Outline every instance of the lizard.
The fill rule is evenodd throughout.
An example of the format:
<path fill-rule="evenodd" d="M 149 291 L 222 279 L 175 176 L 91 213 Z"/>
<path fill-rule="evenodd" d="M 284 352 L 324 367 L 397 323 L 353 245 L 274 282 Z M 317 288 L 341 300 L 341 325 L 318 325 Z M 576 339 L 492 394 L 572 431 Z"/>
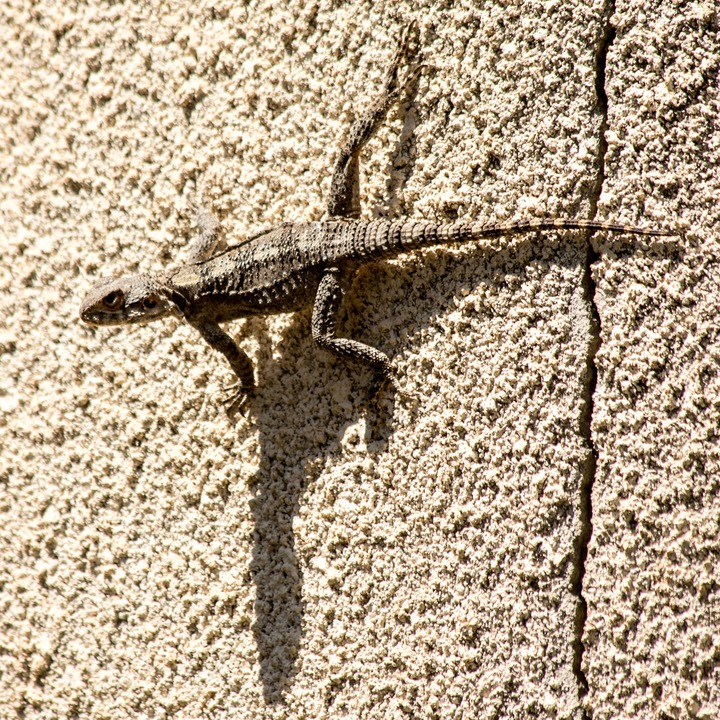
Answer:
<path fill-rule="evenodd" d="M 359 179 L 360 153 L 391 107 L 416 81 L 424 66 L 412 63 L 412 37 L 418 28 L 415 20 L 404 28 L 377 98 L 353 122 L 335 162 L 325 218 L 316 222 L 285 223 L 228 248 L 219 237 L 219 220 L 208 210 L 200 209 L 197 222 L 199 233 L 184 265 L 154 274 L 143 274 L 99 280 L 81 303 L 80 318 L 93 326 L 142 324 L 172 315 L 186 320 L 213 349 L 223 354 L 235 376 L 235 382 L 226 388 L 228 411 L 243 408 L 256 389 L 251 359 L 219 324 L 251 316 L 294 312 L 312 305 L 311 330 L 315 344 L 339 357 L 366 365 L 374 371 L 381 387 L 388 384 L 400 395 L 402 391 L 389 357 L 375 347 L 337 335 L 337 321 L 342 301 L 359 266 L 428 246 L 460 243 L 548 230 L 608 231 L 653 236 L 677 235 L 674 231 L 583 219 L 538 219 L 498 224 L 458 222 L 443 224 L 411 219 L 385 220 L 360 220 Z M 407 65 L 406 77 L 401 81 L 400 70 Z"/>

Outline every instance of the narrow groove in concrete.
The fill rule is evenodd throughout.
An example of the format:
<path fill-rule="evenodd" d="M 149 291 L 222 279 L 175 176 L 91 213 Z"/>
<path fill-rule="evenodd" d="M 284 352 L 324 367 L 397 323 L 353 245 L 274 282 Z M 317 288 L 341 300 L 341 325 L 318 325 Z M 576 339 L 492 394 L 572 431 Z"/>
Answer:
<path fill-rule="evenodd" d="M 584 406 L 580 429 L 589 450 L 583 473 L 579 501 L 579 530 L 576 540 L 576 562 L 572 579 L 573 589 L 578 599 L 575 622 L 575 633 L 573 645 L 573 671 L 577 681 L 581 698 L 588 694 L 588 682 L 582 667 L 584 651 L 583 637 L 587 615 L 587 605 L 583 592 L 583 583 L 589 543 L 592 533 L 592 495 L 597 465 L 597 455 L 592 436 L 592 424 L 597 376 L 595 358 L 600 345 L 600 318 L 595 300 L 596 287 L 592 274 L 592 266 L 599 257 L 592 244 L 588 241 L 583 280 L 584 297 L 590 312 L 590 335 L 586 360 L 586 375 L 584 393 Z M 614 0 L 608 0 L 603 13 L 604 25 L 596 56 L 596 74 L 595 85 L 598 108 L 601 115 L 598 142 L 598 169 L 590 200 L 590 218 L 595 220 L 605 177 L 605 158 L 607 150 L 606 134 L 608 110 L 608 101 L 605 88 L 607 53 L 615 37 L 615 31 L 609 21 L 615 11 Z M 581 712 L 583 718 L 590 718 L 592 713 L 585 709 Z"/>

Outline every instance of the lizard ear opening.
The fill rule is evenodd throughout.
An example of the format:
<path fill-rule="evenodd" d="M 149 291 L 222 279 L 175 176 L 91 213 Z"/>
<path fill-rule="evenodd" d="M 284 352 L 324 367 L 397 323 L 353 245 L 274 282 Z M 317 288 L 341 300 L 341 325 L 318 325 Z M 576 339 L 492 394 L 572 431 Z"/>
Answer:
<path fill-rule="evenodd" d="M 187 307 L 188 303 L 187 299 L 181 294 L 176 290 L 174 290 L 170 293 L 169 298 L 170 302 L 175 305 L 179 313 L 183 313 Z"/>

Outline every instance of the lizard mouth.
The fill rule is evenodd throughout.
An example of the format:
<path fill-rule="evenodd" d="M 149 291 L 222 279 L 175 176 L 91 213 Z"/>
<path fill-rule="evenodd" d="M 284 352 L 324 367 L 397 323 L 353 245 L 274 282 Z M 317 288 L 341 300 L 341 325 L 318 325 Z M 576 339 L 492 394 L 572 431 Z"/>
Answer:
<path fill-rule="evenodd" d="M 104 326 L 115 326 L 133 324 L 144 324 L 149 323 L 167 314 L 163 312 L 159 312 L 155 314 L 132 312 L 132 310 L 128 310 L 116 312 L 108 312 L 91 308 L 81 311 L 80 318 L 87 324 L 95 327 Z"/>
<path fill-rule="evenodd" d="M 85 323 L 94 326 L 106 326 L 127 324 L 133 322 L 132 318 L 127 317 L 125 313 L 120 314 L 116 313 L 107 313 L 91 309 L 81 311 L 80 316 Z"/>

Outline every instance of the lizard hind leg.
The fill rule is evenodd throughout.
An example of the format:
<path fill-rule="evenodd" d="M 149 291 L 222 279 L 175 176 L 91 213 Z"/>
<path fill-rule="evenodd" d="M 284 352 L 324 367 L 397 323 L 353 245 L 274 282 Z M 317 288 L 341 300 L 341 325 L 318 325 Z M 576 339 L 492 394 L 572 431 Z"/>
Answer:
<path fill-rule="evenodd" d="M 414 84 L 422 69 L 422 65 L 409 69 L 407 76 L 401 81 L 398 76 L 401 66 L 408 61 L 412 54 L 413 40 L 417 34 L 417 21 L 413 20 L 404 29 L 399 40 L 396 52 L 387 72 L 385 81 L 379 94 L 360 116 L 355 119 L 339 152 L 334 168 L 327 210 L 328 216 L 335 217 L 358 218 L 360 213 L 359 180 L 359 156 L 366 143 L 384 120 L 391 105 L 397 101 L 407 88 Z"/>
<path fill-rule="evenodd" d="M 318 286 L 312 314 L 311 326 L 313 339 L 318 346 L 345 360 L 356 361 L 371 368 L 375 373 L 378 381 L 376 391 L 389 384 L 400 394 L 404 394 L 398 384 L 393 367 L 388 356 L 372 346 L 347 338 L 338 338 L 336 334 L 337 316 L 344 294 L 355 272 L 332 267 L 326 270 Z"/>

